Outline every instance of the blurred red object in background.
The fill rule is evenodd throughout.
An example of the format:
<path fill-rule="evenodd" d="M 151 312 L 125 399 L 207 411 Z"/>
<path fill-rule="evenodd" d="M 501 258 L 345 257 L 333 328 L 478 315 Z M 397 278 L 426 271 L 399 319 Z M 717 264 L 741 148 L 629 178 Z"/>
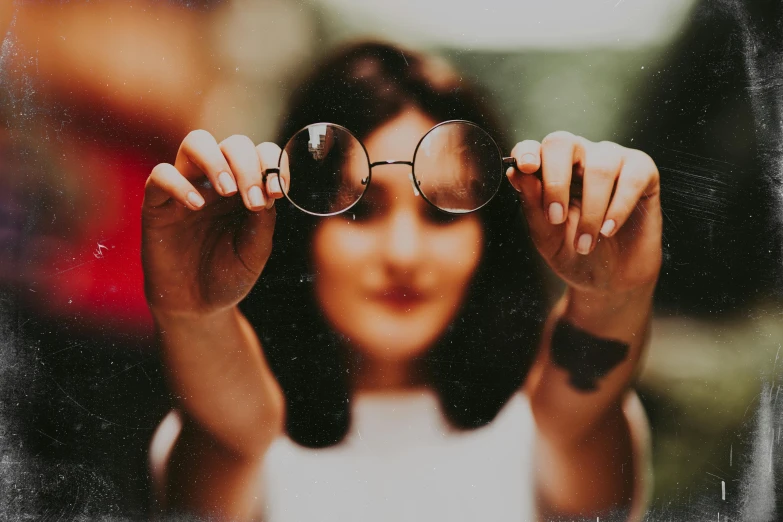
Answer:
<path fill-rule="evenodd" d="M 73 3 L 29 3 L 17 5 L 15 12 L 0 8 L 0 21 L 11 25 L 3 49 L 8 101 L 6 146 L 19 148 L 21 143 L 29 150 L 2 184 L 10 188 L 11 205 L 24 226 L 18 227 L 18 241 L 24 244 L 16 254 L 16 284 L 23 302 L 38 314 L 98 335 L 149 334 L 153 327 L 144 297 L 140 253 L 140 214 L 145 180 L 156 163 L 175 157 L 177 145 L 189 130 L 197 127 L 204 98 L 214 81 L 216 68 L 204 37 L 211 13 L 170 4 L 151 2 Z"/>

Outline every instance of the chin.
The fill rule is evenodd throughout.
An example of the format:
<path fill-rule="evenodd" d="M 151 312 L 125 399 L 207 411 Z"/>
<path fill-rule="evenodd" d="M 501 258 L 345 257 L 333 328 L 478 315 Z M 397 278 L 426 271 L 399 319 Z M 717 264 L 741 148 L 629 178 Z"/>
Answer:
<path fill-rule="evenodd" d="M 421 356 L 431 348 L 445 328 L 433 328 L 433 323 L 429 317 L 424 319 L 412 317 L 376 317 L 366 319 L 365 327 L 349 336 L 352 340 L 356 350 L 372 358 L 393 361 L 409 360 Z"/>

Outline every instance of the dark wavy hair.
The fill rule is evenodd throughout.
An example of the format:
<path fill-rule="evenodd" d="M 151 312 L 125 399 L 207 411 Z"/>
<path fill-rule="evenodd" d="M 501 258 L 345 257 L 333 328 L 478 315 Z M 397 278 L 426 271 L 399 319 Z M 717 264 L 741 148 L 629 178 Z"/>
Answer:
<path fill-rule="evenodd" d="M 430 385 L 437 391 L 444 412 L 453 426 L 464 430 L 489 424 L 513 393 L 520 388 L 535 356 L 545 315 L 544 293 L 537 259 L 514 191 L 505 181 L 494 200 L 478 212 L 484 231 L 485 250 L 460 311 L 434 347 L 423 356 L 422 364 Z M 284 200 L 278 202 L 273 251 L 260 279 L 241 306 L 258 333 L 266 357 L 283 390 L 286 400 L 286 429 L 291 439 L 307 447 L 324 447 L 340 442 L 350 426 L 350 386 L 347 363 L 340 336 L 328 325 L 314 297 L 311 237 L 318 220 L 296 209 Z M 372 131 L 412 106 L 436 120 L 467 119 L 491 132 L 505 152 L 509 149 L 497 118 L 489 108 L 485 95 L 461 79 L 439 61 L 382 43 L 363 43 L 342 49 L 320 65 L 292 94 L 277 142 L 282 144 L 306 124 L 330 121 L 344 126 L 364 140 Z"/>

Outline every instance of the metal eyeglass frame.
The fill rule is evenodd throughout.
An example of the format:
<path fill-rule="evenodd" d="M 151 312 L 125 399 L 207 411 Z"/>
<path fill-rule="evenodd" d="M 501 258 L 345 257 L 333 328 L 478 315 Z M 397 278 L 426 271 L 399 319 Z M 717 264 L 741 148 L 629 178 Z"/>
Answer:
<path fill-rule="evenodd" d="M 278 167 L 266 169 L 263 173 L 264 183 L 269 174 L 280 174 L 280 168 L 285 150 L 292 139 L 307 129 L 315 125 L 326 125 L 334 127 L 348 134 L 358 142 L 361 146 L 368 164 L 368 176 L 360 182 L 365 186 L 361 195 L 350 205 L 344 209 L 329 213 L 316 213 L 301 207 L 290 198 L 286 189 L 282 191 L 287 200 L 298 209 L 312 216 L 329 217 L 342 214 L 348 211 L 360 202 L 371 182 L 373 168 L 377 166 L 392 165 L 407 165 L 411 167 L 411 175 L 415 190 L 426 202 L 441 212 L 451 215 L 462 215 L 471 213 L 479 210 L 488 204 L 497 194 L 502 183 L 503 174 L 507 168 L 512 167 L 518 169 L 516 159 L 512 157 L 504 157 L 497 143 L 488 132 L 478 125 L 467 120 L 454 119 L 439 123 L 429 129 L 419 141 L 413 153 L 413 160 L 409 161 L 401 160 L 386 160 L 371 162 L 368 152 L 363 142 L 356 137 L 349 129 L 337 124 L 326 122 L 322 122 L 310 124 L 297 131 L 288 141 L 281 151 L 278 161 Z M 458 212 L 452 212 L 441 208 L 428 199 L 426 195 L 419 188 L 421 183 L 416 177 L 414 162 L 419 148 L 426 137 L 432 132 L 440 127 L 452 124 L 468 125 L 477 128 L 485 134 L 496 148 L 498 154 L 499 164 L 498 182 L 491 196 L 483 203 L 475 209 Z M 540 179 L 541 175 L 539 170 L 535 175 Z"/>

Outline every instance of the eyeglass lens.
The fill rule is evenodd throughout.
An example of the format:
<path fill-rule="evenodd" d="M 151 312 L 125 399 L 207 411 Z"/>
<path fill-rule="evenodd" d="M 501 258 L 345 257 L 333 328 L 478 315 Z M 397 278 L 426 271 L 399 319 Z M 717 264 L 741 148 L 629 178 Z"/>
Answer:
<path fill-rule="evenodd" d="M 490 201 L 499 188 L 501 180 L 502 159 L 496 143 L 485 131 L 475 125 L 463 122 L 448 122 L 435 127 L 427 133 L 420 143 L 415 153 L 413 163 L 413 171 L 420 192 L 428 201 L 440 209 L 452 213 L 467 213 L 478 209 Z"/>
<path fill-rule="evenodd" d="M 286 194 L 289 200 L 302 210 L 313 214 L 325 216 L 343 212 L 357 202 L 363 193 L 370 174 L 370 168 L 366 153 L 362 145 L 351 133 L 339 126 L 328 124 L 315 124 L 307 127 L 292 137 L 282 151 L 280 162 L 280 175 L 288 179 Z"/>

